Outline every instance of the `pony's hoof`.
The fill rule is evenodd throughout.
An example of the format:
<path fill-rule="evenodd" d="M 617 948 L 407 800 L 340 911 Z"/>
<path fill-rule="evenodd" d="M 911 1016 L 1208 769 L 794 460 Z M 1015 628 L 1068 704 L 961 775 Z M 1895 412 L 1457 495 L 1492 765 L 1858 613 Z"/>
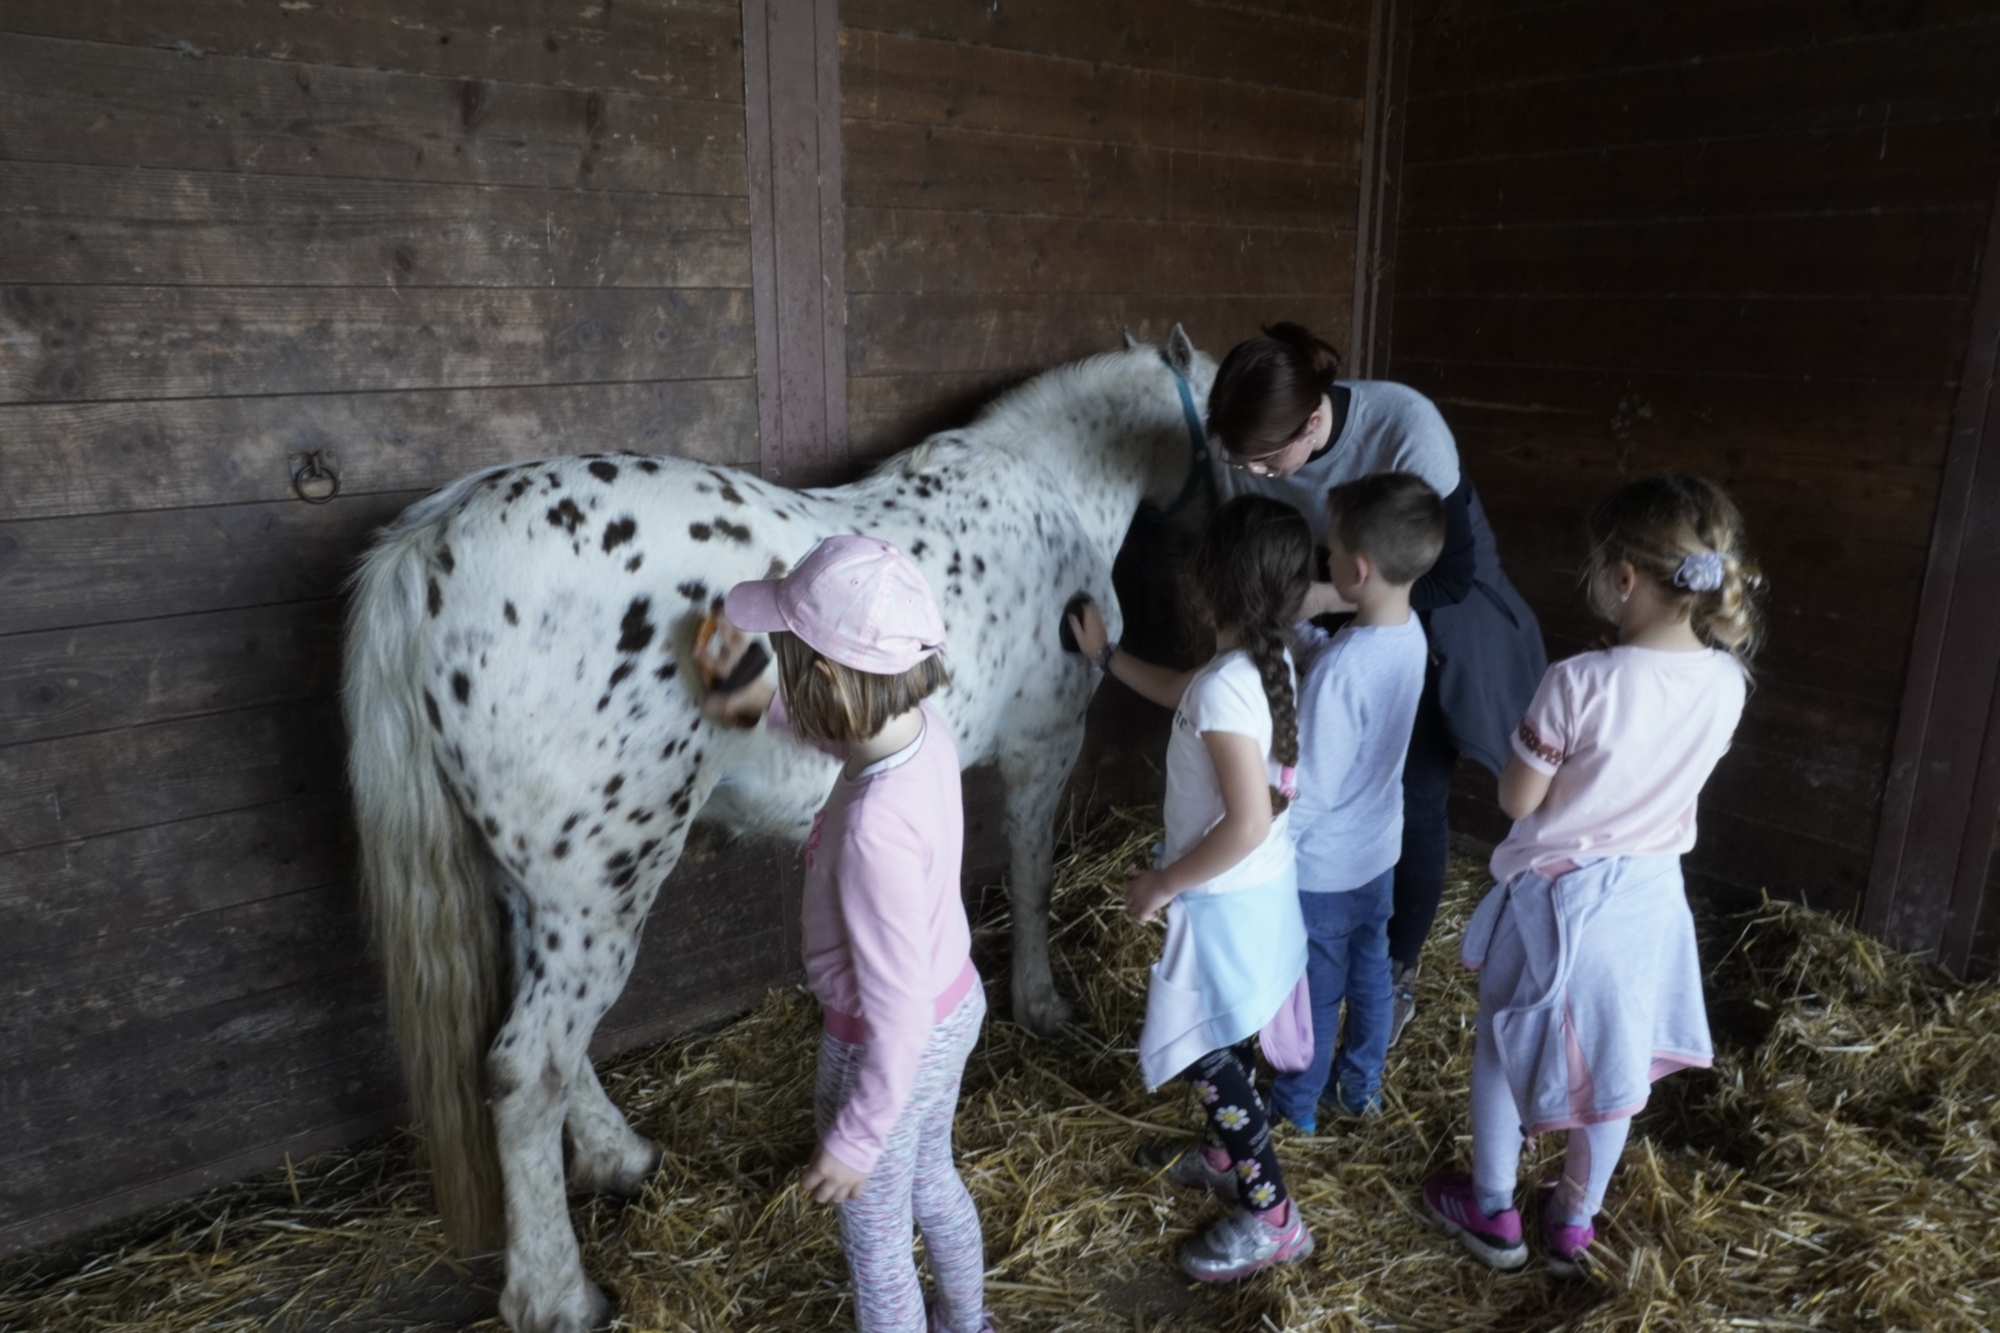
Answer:
<path fill-rule="evenodd" d="M 1073 1007 L 1052 989 L 1039 994 L 1025 993 L 1017 995 L 1013 1005 L 1014 1019 L 1017 1024 L 1039 1035 L 1046 1036 L 1053 1035 L 1073 1018 Z"/>
<path fill-rule="evenodd" d="M 614 1305 L 607 1294 L 593 1282 L 580 1278 L 549 1306 L 532 1301 L 510 1283 L 500 1302 L 502 1319 L 513 1333 L 591 1333 L 609 1326 Z"/>
<path fill-rule="evenodd" d="M 607 1151 L 588 1156 L 577 1154 L 572 1158 L 569 1174 L 570 1193 L 582 1195 L 610 1195 L 627 1199 L 639 1197 L 663 1160 L 663 1152 L 657 1141 L 632 1134 L 620 1151 Z"/>

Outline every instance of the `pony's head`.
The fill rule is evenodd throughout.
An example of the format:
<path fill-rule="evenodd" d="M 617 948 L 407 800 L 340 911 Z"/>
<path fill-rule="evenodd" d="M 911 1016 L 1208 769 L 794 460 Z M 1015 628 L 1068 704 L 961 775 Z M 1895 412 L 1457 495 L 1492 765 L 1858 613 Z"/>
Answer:
<path fill-rule="evenodd" d="M 1175 323 L 1164 346 L 1143 342 L 1126 329 L 1124 357 L 1134 359 L 1140 380 L 1165 379 L 1174 398 L 1164 419 L 1164 441 L 1149 441 L 1145 452 L 1165 465 L 1151 468 L 1143 500 L 1151 510 L 1174 517 L 1205 496 L 1209 454 L 1215 446 L 1207 437 L 1204 425 L 1208 395 L 1218 369 L 1216 360 L 1196 348 L 1182 326 Z"/>

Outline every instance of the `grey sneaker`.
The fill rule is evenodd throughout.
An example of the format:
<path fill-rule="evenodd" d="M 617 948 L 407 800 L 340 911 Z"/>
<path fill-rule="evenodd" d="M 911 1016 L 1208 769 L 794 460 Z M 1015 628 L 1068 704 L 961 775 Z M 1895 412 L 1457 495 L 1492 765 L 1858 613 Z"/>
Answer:
<path fill-rule="evenodd" d="M 1179 1262 L 1186 1273 L 1202 1282 L 1225 1282 L 1240 1279 L 1265 1268 L 1302 1259 L 1314 1250 L 1314 1242 L 1295 1201 L 1289 1202 L 1287 1224 L 1275 1227 L 1243 1208 L 1233 1208 L 1212 1229 L 1183 1248 Z"/>
<path fill-rule="evenodd" d="M 1388 1046 L 1394 1047 L 1413 1017 L 1416 1006 L 1416 988 L 1419 964 L 1405 965 L 1392 963 L 1392 1011 Z"/>
<path fill-rule="evenodd" d="M 1238 1198 L 1238 1182 L 1234 1172 L 1215 1169 L 1207 1162 L 1201 1141 L 1180 1147 L 1170 1144 L 1143 1145 L 1135 1154 L 1135 1163 L 1171 1184 L 1183 1188 L 1205 1190 L 1232 1200 Z"/>
<path fill-rule="evenodd" d="M 1378 1120 L 1384 1115 L 1384 1101 L 1379 1092 L 1357 1104 L 1351 1102 L 1337 1092 L 1334 1096 L 1322 1099 L 1319 1105 L 1320 1114 L 1331 1120 L 1347 1123 L 1357 1123 Z"/>

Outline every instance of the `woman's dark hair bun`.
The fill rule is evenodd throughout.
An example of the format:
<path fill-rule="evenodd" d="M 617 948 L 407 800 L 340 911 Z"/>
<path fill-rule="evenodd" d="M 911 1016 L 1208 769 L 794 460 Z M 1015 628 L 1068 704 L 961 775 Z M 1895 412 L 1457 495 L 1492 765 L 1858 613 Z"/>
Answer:
<path fill-rule="evenodd" d="M 1263 327 L 1263 334 L 1291 347 L 1310 365 L 1313 377 L 1322 380 L 1321 391 L 1326 391 L 1338 376 L 1343 360 L 1337 349 L 1299 324 L 1288 321 L 1280 321 Z"/>
<path fill-rule="evenodd" d="M 1222 361 L 1210 391 L 1207 426 L 1230 452 L 1242 458 L 1270 454 L 1298 436 L 1311 413 L 1333 386 L 1341 367 L 1341 356 L 1334 347 L 1295 322 L 1278 322 L 1265 327 L 1262 336 L 1238 344 Z"/>

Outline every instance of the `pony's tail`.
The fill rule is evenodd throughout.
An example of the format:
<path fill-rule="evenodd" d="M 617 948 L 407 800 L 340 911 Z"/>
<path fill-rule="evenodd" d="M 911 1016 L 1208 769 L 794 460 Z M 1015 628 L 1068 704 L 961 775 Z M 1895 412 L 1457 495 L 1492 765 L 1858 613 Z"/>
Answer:
<path fill-rule="evenodd" d="M 462 1254 L 482 1253 L 505 1242 L 502 1184 L 492 1122 L 485 1101 L 484 1058 L 503 1014 L 501 935 L 490 860 L 449 789 L 434 754 L 436 703 L 428 699 L 421 675 L 430 524 L 411 522 L 412 514 L 385 534 L 366 556 L 352 580 L 341 697 L 350 746 L 349 771 L 358 827 L 365 908 L 386 972 L 389 1020 L 413 1110 L 426 1135 L 436 1201 L 448 1242 Z"/>

